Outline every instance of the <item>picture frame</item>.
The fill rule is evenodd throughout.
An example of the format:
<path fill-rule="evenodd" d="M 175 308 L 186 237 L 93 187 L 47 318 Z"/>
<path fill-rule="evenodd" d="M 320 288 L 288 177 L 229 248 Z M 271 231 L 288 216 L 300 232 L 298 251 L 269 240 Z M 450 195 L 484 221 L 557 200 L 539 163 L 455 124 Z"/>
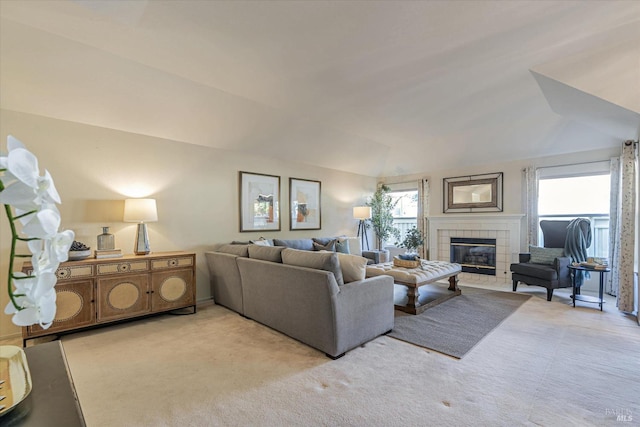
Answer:
<path fill-rule="evenodd" d="M 448 213 L 481 212 L 499 212 L 503 211 L 503 172 L 447 178 L 443 178 L 443 212 Z"/>
<path fill-rule="evenodd" d="M 289 178 L 290 216 L 290 230 L 317 230 L 321 229 L 321 182 L 313 180 L 294 178 Z"/>
<path fill-rule="evenodd" d="M 239 174 L 239 200 L 240 232 L 263 231 L 281 231 L 280 206 L 280 176 L 240 171 Z"/>

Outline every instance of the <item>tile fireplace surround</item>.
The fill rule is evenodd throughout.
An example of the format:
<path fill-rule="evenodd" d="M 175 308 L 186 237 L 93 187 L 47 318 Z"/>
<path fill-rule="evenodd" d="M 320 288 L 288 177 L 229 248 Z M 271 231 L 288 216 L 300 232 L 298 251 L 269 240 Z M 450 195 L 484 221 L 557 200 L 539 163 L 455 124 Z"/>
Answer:
<path fill-rule="evenodd" d="M 433 216 L 428 218 L 429 254 L 429 260 L 450 261 L 450 238 L 455 237 L 478 238 L 489 238 L 496 239 L 496 276 L 483 275 L 472 273 L 462 273 L 458 276 L 462 281 L 466 280 L 478 283 L 511 283 L 511 274 L 508 268 L 512 262 L 518 262 L 518 255 L 520 251 L 521 230 L 524 214 L 467 214 L 465 215 L 453 215 Z"/>

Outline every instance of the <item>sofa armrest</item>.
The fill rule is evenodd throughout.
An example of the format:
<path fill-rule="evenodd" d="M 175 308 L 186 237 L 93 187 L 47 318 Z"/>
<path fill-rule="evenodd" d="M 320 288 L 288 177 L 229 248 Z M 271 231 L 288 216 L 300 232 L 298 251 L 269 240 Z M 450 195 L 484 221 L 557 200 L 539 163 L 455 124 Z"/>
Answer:
<path fill-rule="evenodd" d="M 519 263 L 525 263 L 530 261 L 531 255 L 530 253 L 520 253 L 519 256 Z"/>
<path fill-rule="evenodd" d="M 393 329 L 394 321 L 394 279 L 390 276 L 382 275 L 362 280 L 345 284 L 339 287 L 339 292 L 335 297 L 336 345 L 336 352 L 339 354 L 349 350 Z"/>
<path fill-rule="evenodd" d="M 244 310 L 243 305 L 242 285 L 239 270 L 236 261 L 238 257 L 237 255 L 219 252 L 205 252 L 209 272 L 210 284 L 215 303 L 222 305 L 235 311 L 242 314 Z"/>
<path fill-rule="evenodd" d="M 368 260 L 368 264 L 375 264 L 379 263 L 379 253 L 378 253 L 374 251 L 362 251 L 360 256 L 367 258 Z"/>
<path fill-rule="evenodd" d="M 389 256 L 389 250 L 372 250 L 370 251 L 362 251 L 362 256 L 371 260 L 373 264 L 377 264 L 386 262 L 390 261 Z"/>

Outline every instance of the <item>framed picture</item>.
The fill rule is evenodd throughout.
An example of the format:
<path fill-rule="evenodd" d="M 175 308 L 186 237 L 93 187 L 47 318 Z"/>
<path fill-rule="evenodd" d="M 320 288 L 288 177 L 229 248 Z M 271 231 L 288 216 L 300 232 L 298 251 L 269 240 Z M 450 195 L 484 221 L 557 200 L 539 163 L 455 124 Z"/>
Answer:
<path fill-rule="evenodd" d="M 503 172 L 480 175 L 476 175 L 448 178 L 444 178 L 443 183 L 443 209 L 444 213 L 460 212 L 494 212 L 503 210 Z"/>
<path fill-rule="evenodd" d="M 239 171 L 240 215 L 240 232 L 259 231 L 279 231 L 281 228 L 280 217 L 280 177 L 271 175 L 252 173 Z"/>
<path fill-rule="evenodd" d="M 317 181 L 293 178 L 289 178 L 289 184 L 290 206 L 290 230 L 298 230 L 302 229 L 307 230 L 321 229 L 321 182 Z"/>

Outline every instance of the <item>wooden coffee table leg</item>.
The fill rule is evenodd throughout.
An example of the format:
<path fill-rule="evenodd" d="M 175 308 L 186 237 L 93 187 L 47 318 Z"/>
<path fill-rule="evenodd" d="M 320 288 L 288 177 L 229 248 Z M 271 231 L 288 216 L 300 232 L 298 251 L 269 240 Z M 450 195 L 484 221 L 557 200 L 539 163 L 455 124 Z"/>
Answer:
<path fill-rule="evenodd" d="M 453 291 L 459 291 L 459 289 L 457 286 L 458 280 L 457 275 L 456 275 L 449 277 L 449 285 L 448 290 Z"/>
<path fill-rule="evenodd" d="M 408 300 L 407 305 L 407 309 L 409 313 L 416 314 L 419 306 L 420 306 L 419 299 L 419 291 L 417 286 L 407 286 L 407 294 Z"/>

